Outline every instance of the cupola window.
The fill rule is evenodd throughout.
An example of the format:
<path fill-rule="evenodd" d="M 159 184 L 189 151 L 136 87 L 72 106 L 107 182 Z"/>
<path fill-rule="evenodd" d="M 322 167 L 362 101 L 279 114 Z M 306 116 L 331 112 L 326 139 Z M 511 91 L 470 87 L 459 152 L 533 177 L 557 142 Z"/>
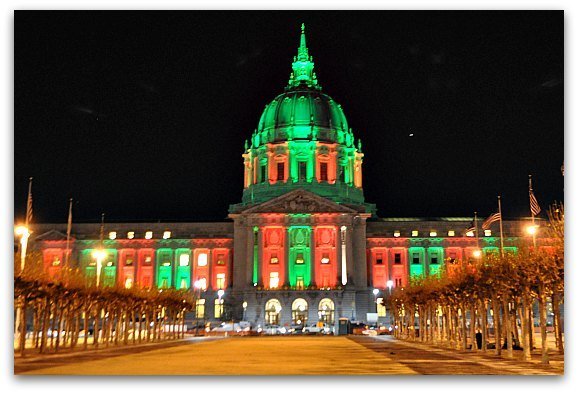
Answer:
<path fill-rule="evenodd" d="M 303 161 L 299 161 L 298 164 L 298 180 L 301 181 L 306 181 L 307 177 L 307 163 Z"/>
<path fill-rule="evenodd" d="M 278 162 L 277 165 L 277 180 L 280 181 L 284 181 L 285 179 L 285 163 L 283 162 Z"/>
<path fill-rule="evenodd" d="M 328 165 L 329 164 L 321 162 L 323 163 L 320 163 L 320 181 L 328 181 Z"/>

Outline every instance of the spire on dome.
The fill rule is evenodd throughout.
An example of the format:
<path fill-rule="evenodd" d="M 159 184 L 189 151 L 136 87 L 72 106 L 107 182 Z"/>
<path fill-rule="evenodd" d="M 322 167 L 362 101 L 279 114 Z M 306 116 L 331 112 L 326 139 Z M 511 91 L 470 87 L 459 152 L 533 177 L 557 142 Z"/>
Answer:
<path fill-rule="evenodd" d="M 294 60 L 292 65 L 293 71 L 290 77 L 288 88 L 294 87 L 305 86 L 312 88 L 320 89 L 315 72 L 313 71 L 314 65 L 312 56 L 309 56 L 308 49 L 306 43 L 305 28 L 305 24 L 302 22 L 301 29 L 300 45 L 298 49 L 298 53 Z"/>

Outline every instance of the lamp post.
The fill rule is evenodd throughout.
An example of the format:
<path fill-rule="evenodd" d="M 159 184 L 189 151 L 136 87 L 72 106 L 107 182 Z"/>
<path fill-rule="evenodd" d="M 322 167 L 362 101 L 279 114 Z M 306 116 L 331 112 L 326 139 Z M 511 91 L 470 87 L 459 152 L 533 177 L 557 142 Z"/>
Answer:
<path fill-rule="evenodd" d="M 526 228 L 527 233 L 532 236 L 534 249 L 535 251 L 536 245 L 536 234 L 538 230 L 538 226 L 534 224 L 532 224 Z"/>
<path fill-rule="evenodd" d="M 243 311 L 243 321 L 245 321 L 246 317 L 246 310 L 248 305 L 247 301 L 245 301 L 242 303 Z"/>
<path fill-rule="evenodd" d="M 373 291 L 375 307 L 376 313 L 377 311 L 377 296 L 379 292 L 379 289 L 375 288 L 374 287 Z"/>
<path fill-rule="evenodd" d="M 199 320 L 198 315 L 199 306 L 199 302 L 201 295 L 201 291 L 202 283 L 200 280 L 196 280 L 193 285 L 196 290 L 198 290 L 198 295 L 195 302 L 195 310 L 196 330 L 195 335 L 198 335 L 198 324 Z"/>
<path fill-rule="evenodd" d="M 21 273 L 23 272 L 25 265 L 25 261 L 27 249 L 27 245 L 30 234 L 30 232 L 27 226 L 21 225 L 15 228 L 15 234 L 20 237 L 21 264 Z"/>
<path fill-rule="evenodd" d="M 97 260 L 96 261 L 96 286 L 98 289 L 100 282 L 100 278 L 103 260 L 105 259 L 107 254 L 106 253 L 103 249 L 97 249 L 92 252 L 92 257 Z"/>

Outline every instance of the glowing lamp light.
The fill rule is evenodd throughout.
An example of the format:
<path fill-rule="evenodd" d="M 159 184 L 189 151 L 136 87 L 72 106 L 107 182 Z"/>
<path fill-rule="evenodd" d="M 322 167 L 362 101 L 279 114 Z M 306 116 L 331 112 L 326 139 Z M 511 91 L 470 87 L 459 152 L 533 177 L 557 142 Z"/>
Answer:
<path fill-rule="evenodd" d="M 247 301 L 244 301 L 242 304 L 243 309 L 246 309 L 248 305 Z"/>
<path fill-rule="evenodd" d="M 373 288 L 373 294 L 376 295 L 379 293 L 379 289 L 375 288 L 374 290 Z"/>
<path fill-rule="evenodd" d="M 17 236 L 28 237 L 30 233 L 29 232 L 28 228 L 25 226 L 21 225 L 15 228 L 15 233 Z"/>
<path fill-rule="evenodd" d="M 202 282 L 199 280 L 198 280 L 194 282 L 194 286 L 196 289 L 200 289 L 202 286 Z"/>
<path fill-rule="evenodd" d="M 535 225 L 531 225 L 527 227 L 526 230 L 529 235 L 535 235 L 537 232 L 538 227 Z"/>
<path fill-rule="evenodd" d="M 219 298 L 221 298 L 224 294 L 225 291 L 223 289 L 219 289 L 217 293 Z"/>
<path fill-rule="evenodd" d="M 473 251 L 473 255 L 476 259 L 477 258 L 481 257 L 481 251 L 479 250 L 475 250 Z"/>
<path fill-rule="evenodd" d="M 151 231 L 147 231 L 145 234 L 145 239 L 152 239 L 153 236 L 153 232 Z"/>
<path fill-rule="evenodd" d="M 92 257 L 97 260 L 101 260 L 105 258 L 107 254 L 106 253 L 105 251 L 101 249 L 97 249 L 92 252 Z"/>
<path fill-rule="evenodd" d="M 388 280 L 386 284 L 389 289 L 391 289 L 392 288 L 394 284 L 392 280 Z"/>

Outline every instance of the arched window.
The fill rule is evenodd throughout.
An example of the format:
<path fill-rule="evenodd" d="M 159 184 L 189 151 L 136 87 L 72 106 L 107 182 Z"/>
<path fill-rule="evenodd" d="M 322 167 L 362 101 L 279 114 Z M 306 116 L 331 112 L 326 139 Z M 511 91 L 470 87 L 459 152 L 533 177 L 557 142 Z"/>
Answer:
<path fill-rule="evenodd" d="M 278 299 L 270 299 L 265 306 L 265 323 L 268 325 L 280 325 L 280 314 L 282 309 L 281 304 Z"/>
<path fill-rule="evenodd" d="M 319 321 L 324 322 L 329 325 L 333 325 L 334 321 L 334 302 L 328 298 L 323 298 L 319 303 L 319 307 L 318 311 Z"/>
<path fill-rule="evenodd" d="M 301 298 L 293 300 L 292 307 L 292 323 L 296 325 L 300 325 L 302 326 L 306 324 L 308 317 L 308 306 L 307 301 Z"/>

